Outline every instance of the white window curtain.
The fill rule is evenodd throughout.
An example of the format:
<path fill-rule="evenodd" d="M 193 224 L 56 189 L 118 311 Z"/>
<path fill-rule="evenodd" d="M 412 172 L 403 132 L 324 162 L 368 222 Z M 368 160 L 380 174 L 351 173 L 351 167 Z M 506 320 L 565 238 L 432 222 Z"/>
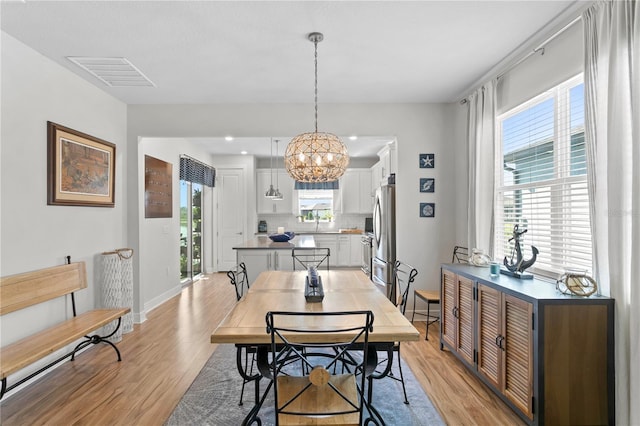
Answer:
<path fill-rule="evenodd" d="M 468 221 L 468 248 L 480 248 L 492 256 L 493 249 L 494 195 L 495 146 L 496 92 L 497 78 L 476 90 L 467 100 L 469 106 L 468 117 L 469 178 Z"/>
<path fill-rule="evenodd" d="M 592 204 L 592 231 L 594 242 L 594 261 L 597 281 L 604 294 L 615 298 L 615 315 L 616 423 L 622 425 L 640 425 L 640 4 L 633 0 L 599 1 L 583 13 L 585 58 L 585 118 L 589 187 Z"/>

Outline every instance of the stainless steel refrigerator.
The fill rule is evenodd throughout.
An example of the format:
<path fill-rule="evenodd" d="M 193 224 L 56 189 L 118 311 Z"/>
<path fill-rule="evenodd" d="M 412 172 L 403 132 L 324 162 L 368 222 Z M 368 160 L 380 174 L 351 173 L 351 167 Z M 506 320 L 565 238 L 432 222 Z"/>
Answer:
<path fill-rule="evenodd" d="M 392 272 L 392 268 L 396 260 L 396 235 L 395 212 L 395 184 L 381 186 L 376 192 L 373 215 L 373 232 L 374 236 L 373 241 L 372 278 L 373 282 L 382 287 L 389 298 L 391 294 Z"/>

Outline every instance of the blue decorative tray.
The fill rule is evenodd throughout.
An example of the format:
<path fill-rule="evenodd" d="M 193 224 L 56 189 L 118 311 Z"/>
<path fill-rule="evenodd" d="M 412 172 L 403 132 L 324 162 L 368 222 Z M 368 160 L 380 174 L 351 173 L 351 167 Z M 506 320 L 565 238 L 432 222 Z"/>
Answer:
<path fill-rule="evenodd" d="M 269 237 L 272 241 L 277 242 L 287 242 L 294 238 L 296 233 L 292 232 L 285 232 L 281 234 L 270 234 Z"/>

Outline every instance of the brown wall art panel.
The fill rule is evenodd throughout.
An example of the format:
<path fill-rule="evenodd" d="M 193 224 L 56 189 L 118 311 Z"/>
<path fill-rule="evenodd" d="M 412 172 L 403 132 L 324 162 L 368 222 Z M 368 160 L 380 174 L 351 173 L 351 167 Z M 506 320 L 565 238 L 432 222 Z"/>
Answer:
<path fill-rule="evenodd" d="M 168 218 L 172 217 L 172 164 L 147 155 L 145 155 L 145 218 Z"/>

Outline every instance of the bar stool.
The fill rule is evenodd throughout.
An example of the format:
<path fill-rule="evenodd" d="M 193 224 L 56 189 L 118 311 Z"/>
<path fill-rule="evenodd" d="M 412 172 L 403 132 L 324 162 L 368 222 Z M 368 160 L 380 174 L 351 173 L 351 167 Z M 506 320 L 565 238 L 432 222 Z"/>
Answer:
<path fill-rule="evenodd" d="M 430 315 L 430 308 L 431 304 L 440 304 L 440 295 L 438 291 L 422 290 L 417 290 L 417 288 L 414 292 L 414 306 L 411 323 L 414 321 L 415 314 L 422 315 L 427 318 L 426 325 L 425 340 L 428 340 L 428 330 L 429 325 L 434 323 L 440 320 L 440 316 Z M 420 298 L 427 303 L 427 313 L 425 314 L 421 312 L 416 312 L 415 308 L 416 302 L 416 298 Z"/>
<path fill-rule="evenodd" d="M 438 291 L 422 290 L 414 290 L 414 304 L 412 318 L 411 322 L 413 322 L 416 312 L 415 306 L 416 302 L 416 298 L 420 298 L 427 303 L 427 313 L 418 312 L 416 313 L 427 317 L 426 325 L 425 340 L 428 340 L 428 330 L 429 325 L 439 321 L 441 317 L 430 314 L 430 308 L 431 304 L 440 304 L 440 295 Z M 468 248 L 461 246 L 455 246 L 453 252 L 452 259 L 452 263 L 468 263 Z"/>

